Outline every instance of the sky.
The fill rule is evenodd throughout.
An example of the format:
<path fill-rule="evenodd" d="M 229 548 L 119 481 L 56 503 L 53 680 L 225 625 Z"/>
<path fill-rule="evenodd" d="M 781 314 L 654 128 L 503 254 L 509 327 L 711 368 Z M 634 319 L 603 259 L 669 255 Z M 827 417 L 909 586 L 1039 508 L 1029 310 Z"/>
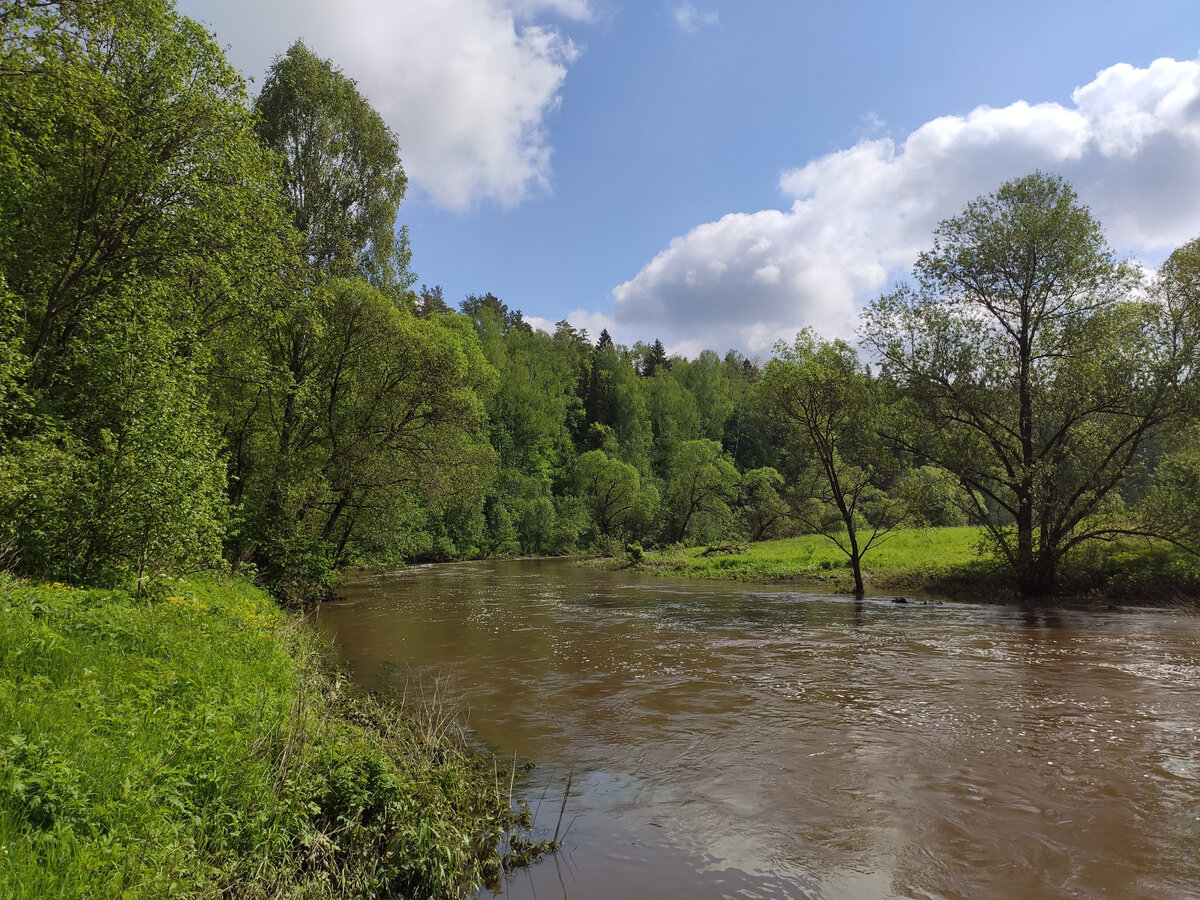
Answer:
<path fill-rule="evenodd" d="M 1063 174 L 1100 221 L 1117 253 L 1155 267 L 1174 248 L 1200 234 L 1200 4 L 1193 0 L 1048 0 L 975 3 L 953 0 L 812 2 L 801 0 L 179 0 L 179 11 L 208 25 L 256 94 L 273 57 L 299 38 L 353 79 L 397 135 L 410 187 L 397 223 L 409 228 L 418 281 L 442 286 L 448 303 L 489 291 L 548 331 L 564 317 L 596 338 L 605 327 L 619 344 L 661 339 L 670 351 L 691 356 L 706 348 L 767 358 L 774 343 L 810 326 L 825 336 L 853 338 L 861 307 L 905 277 L 938 223 L 1008 180 L 1038 170 Z"/>

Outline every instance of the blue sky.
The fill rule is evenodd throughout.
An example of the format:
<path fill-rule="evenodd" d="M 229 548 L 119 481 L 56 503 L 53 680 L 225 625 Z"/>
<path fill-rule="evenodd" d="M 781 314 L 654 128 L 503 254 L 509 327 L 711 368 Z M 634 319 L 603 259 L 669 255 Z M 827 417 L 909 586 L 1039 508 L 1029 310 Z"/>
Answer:
<path fill-rule="evenodd" d="M 1007 179 L 1039 168 L 1064 173 L 1106 226 L 1115 249 L 1154 265 L 1173 247 L 1200 234 L 1200 2 L 866 2 L 535 0 L 184 0 L 180 11 L 209 24 L 242 72 L 260 82 L 271 57 L 300 37 L 352 77 L 397 133 L 411 185 L 399 222 L 409 225 L 419 280 L 442 285 L 449 302 L 489 290 L 546 326 L 565 317 L 596 335 L 606 325 L 620 342 L 659 339 L 684 354 L 731 347 L 766 356 L 772 343 L 809 324 L 828 335 L 852 335 L 857 309 L 907 271 L 937 222 Z"/>

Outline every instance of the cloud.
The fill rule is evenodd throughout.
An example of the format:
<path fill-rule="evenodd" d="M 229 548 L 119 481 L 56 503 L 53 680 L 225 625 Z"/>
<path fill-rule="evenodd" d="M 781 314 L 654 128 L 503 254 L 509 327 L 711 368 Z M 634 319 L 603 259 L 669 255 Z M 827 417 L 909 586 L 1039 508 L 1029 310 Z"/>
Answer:
<path fill-rule="evenodd" d="M 1200 233 L 1200 62 L 1159 59 L 1145 69 L 1123 64 L 1106 69 L 1072 94 L 1072 104 L 1016 102 L 1003 108 L 980 107 L 963 116 L 944 116 L 928 122 L 900 141 L 870 138 L 784 173 L 778 185 L 790 208 L 730 214 L 678 237 L 630 280 L 614 288 L 615 314 L 621 330 L 662 337 L 672 347 L 736 347 L 760 354 L 808 324 L 827 335 L 852 336 L 860 306 L 895 279 L 906 274 L 940 220 L 957 213 L 974 197 L 991 192 L 1006 180 L 1039 170 L 1064 174 L 1106 228 L 1111 244 L 1123 252 L 1160 254 Z"/>
<path fill-rule="evenodd" d="M 595 342 L 604 330 L 608 330 L 612 339 L 618 343 L 631 345 L 641 337 L 624 328 L 620 322 L 605 314 L 581 309 L 577 309 L 570 312 L 566 317 L 567 321 L 576 328 L 587 331 L 591 340 Z"/>
<path fill-rule="evenodd" d="M 684 3 L 674 7 L 672 11 L 676 23 L 684 32 L 693 33 L 705 26 L 714 26 L 719 24 L 718 12 L 713 11 L 700 11 L 692 3 Z"/>
<path fill-rule="evenodd" d="M 533 193 L 549 190 L 551 151 L 545 128 L 546 119 L 558 106 L 567 72 L 581 50 L 561 29 L 542 21 L 547 15 L 574 22 L 591 20 L 590 0 L 350 0 L 335 4 L 322 0 L 181 0 L 180 11 L 210 24 L 241 70 L 260 81 L 272 57 L 301 37 L 320 56 L 332 59 L 352 79 L 398 135 L 403 161 L 411 182 L 444 208 L 462 210 L 487 201 L 511 207 Z"/>

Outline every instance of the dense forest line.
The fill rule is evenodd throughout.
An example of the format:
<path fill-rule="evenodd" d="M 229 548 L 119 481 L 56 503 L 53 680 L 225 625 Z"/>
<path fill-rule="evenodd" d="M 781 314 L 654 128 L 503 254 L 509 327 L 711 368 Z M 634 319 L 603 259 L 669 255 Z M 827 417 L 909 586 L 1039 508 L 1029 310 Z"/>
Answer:
<path fill-rule="evenodd" d="M 33 577 L 104 584 L 219 567 L 251 572 L 285 600 L 319 597 L 345 565 L 712 543 L 819 532 L 842 545 L 861 590 L 861 558 L 895 527 L 978 524 L 1025 594 L 1053 592 L 1062 556 L 1086 542 L 1136 535 L 1194 548 L 1200 512 L 1200 457 L 1194 437 L 1200 317 L 1200 244 L 1179 248 L 1152 278 L 1112 254 L 1097 222 L 1062 179 L 1041 172 L 1009 182 L 941 224 L 907 284 L 871 303 L 862 320 L 862 350 L 804 331 L 766 362 L 733 351 L 672 358 L 652 335 L 628 348 L 560 322 L 552 335 L 531 328 L 519 311 L 487 292 L 451 305 L 438 287 L 417 286 L 406 230 L 395 228 L 406 185 L 397 138 L 342 72 L 298 43 L 276 59 L 254 99 L 207 32 L 159 0 L 16 1 L 0 13 L 0 544 L 6 568 Z"/>

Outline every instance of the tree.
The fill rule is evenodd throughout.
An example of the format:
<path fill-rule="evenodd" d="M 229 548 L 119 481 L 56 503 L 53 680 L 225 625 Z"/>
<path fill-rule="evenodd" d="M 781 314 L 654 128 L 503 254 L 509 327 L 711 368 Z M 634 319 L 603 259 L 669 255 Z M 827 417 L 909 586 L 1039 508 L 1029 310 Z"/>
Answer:
<path fill-rule="evenodd" d="M 874 428 L 880 412 L 877 389 L 853 348 L 843 341 L 822 341 L 809 329 L 798 334 L 791 348 L 781 342 L 776 347 L 776 358 L 768 362 L 759 388 L 769 415 L 786 436 L 793 455 L 807 462 L 797 515 L 808 529 L 822 534 L 848 555 L 857 594 L 863 594 L 862 558 L 903 518 L 898 504 L 886 501 L 878 483 L 893 461 Z"/>
<path fill-rule="evenodd" d="M 403 238 L 398 246 L 394 231 L 398 209 L 408 184 L 400 161 L 397 140 L 383 120 L 358 91 L 354 82 L 298 41 L 273 62 L 254 108 L 259 116 L 257 130 L 264 143 L 282 158 L 286 195 L 297 228 L 306 238 L 306 256 L 313 268 L 325 274 L 343 276 L 358 274 L 368 276 L 377 287 L 411 286 L 404 264 L 407 247 Z"/>
<path fill-rule="evenodd" d="M 309 341 L 300 390 L 282 384 L 283 394 L 269 393 L 260 400 L 260 415 L 268 427 L 249 453 L 242 502 L 246 521 L 237 550 L 258 564 L 275 591 L 292 599 L 307 599 L 322 591 L 334 569 L 348 563 L 355 552 L 393 560 L 413 554 L 426 511 L 481 503 L 492 476 L 494 455 L 479 433 L 484 413 L 481 397 L 491 392 L 495 376 L 468 321 L 458 316 L 417 317 L 362 279 L 330 279 L 323 285 L 320 315 Z M 291 405 L 286 458 L 278 453 L 280 433 L 272 427 Z"/>
<path fill-rule="evenodd" d="M 678 367 L 677 377 L 693 396 L 699 413 L 704 436 L 713 440 L 721 440 L 725 433 L 726 425 L 733 411 L 733 403 L 726 369 L 720 357 L 712 350 L 704 350 L 693 360 Z"/>
<path fill-rule="evenodd" d="M 969 524 L 972 514 L 979 516 L 979 511 L 986 507 L 981 498 L 969 497 L 952 474 L 935 466 L 927 465 L 903 470 L 889 490 L 903 499 L 911 514 L 910 525 L 933 527 L 955 527 Z"/>
<path fill-rule="evenodd" d="M 217 463 L 219 442 L 207 414 L 200 381 L 212 368 L 213 341 L 233 321 L 253 321 L 261 310 L 266 284 L 285 275 L 287 240 L 269 157 L 254 136 L 242 81 L 205 30 L 157 0 L 114 0 L 106 3 L 16 3 L 0 13 L 0 209 L 0 271 L 3 275 L 0 347 L 20 353 L 4 360 L 1 517 L 25 572 L 90 581 L 214 563 L 225 518 L 224 474 Z"/>
<path fill-rule="evenodd" d="M 732 523 L 732 513 L 728 504 L 734 498 L 739 481 L 738 473 L 718 442 L 701 439 L 683 442 L 678 448 L 670 461 L 669 476 L 663 499 L 666 520 L 664 526 L 669 540 L 677 542 L 688 540 L 712 540 L 726 535 Z"/>
<path fill-rule="evenodd" d="M 863 326 L 866 344 L 882 357 L 884 375 L 896 388 L 908 416 L 892 437 L 956 476 L 966 491 L 1005 516 L 988 516 L 986 526 L 998 552 L 1012 569 L 1021 594 L 1034 598 L 1056 590 L 1060 559 L 1081 542 L 1115 535 L 1128 528 L 1118 491 L 1139 462 L 1145 443 L 1186 409 L 1183 383 L 1189 378 L 1196 351 L 1195 311 L 1189 302 L 1174 305 L 1136 292 L 1132 268 L 1116 262 L 1096 221 L 1061 177 L 1038 173 L 1008 182 L 937 227 L 932 249 L 921 254 L 915 268 L 917 287 L 898 289 L 872 303 Z"/>
<path fill-rule="evenodd" d="M 699 412 L 693 395 L 681 384 L 671 371 L 660 367 L 652 377 L 643 378 L 639 385 L 645 394 L 653 436 L 653 458 L 656 471 L 663 471 L 681 442 L 702 437 Z"/>
<path fill-rule="evenodd" d="M 635 466 L 643 476 L 649 473 L 651 452 L 653 448 L 653 431 L 642 381 L 637 375 L 630 352 L 622 346 L 614 344 L 604 331 L 592 353 L 589 381 L 583 405 L 589 426 L 597 424 L 610 428 L 617 441 L 617 456 Z"/>
<path fill-rule="evenodd" d="M 648 485 L 643 485 L 636 469 L 627 463 L 611 458 L 602 450 L 592 450 L 581 455 L 575 462 L 574 477 L 576 494 L 588 508 L 597 527 L 603 537 L 608 538 L 623 532 L 657 500 L 656 492 Z"/>
<path fill-rule="evenodd" d="M 743 473 L 739 487 L 738 505 L 748 540 L 755 542 L 769 539 L 779 535 L 792 518 L 792 510 L 779 493 L 785 482 L 778 471 L 770 467 L 760 467 Z"/>
<path fill-rule="evenodd" d="M 1177 427 L 1164 440 L 1166 447 L 1154 470 L 1152 481 L 1137 510 L 1141 529 L 1196 554 L 1200 554 L 1200 416 L 1199 383 L 1193 378 L 1187 386 L 1184 402 L 1188 410 Z M 1154 294 L 1166 309 L 1173 311 L 1173 319 L 1180 324 L 1179 333 L 1185 335 L 1198 326 L 1196 319 L 1200 314 L 1200 237 L 1175 250 L 1160 268 Z"/>
<path fill-rule="evenodd" d="M 450 313 L 450 308 L 444 299 L 441 285 L 435 285 L 432 289 L 423 284 L 417 293 L 416 310 L 418 315 L 425 317 L 431 315 Z"/>
<path fill-rule="evenodd" d="M 640 343 L 635 346 L 640 360 L 639 373 L 644 377 L 653 377 L 659 369 L 670 370 L 672 363 L 660 339 L 655 339 L 652 345 L 647 346 Z"/>
<path fill-rule="evenodd" d="M 731 411 L 726 421 L 723 444 L 741 471 L 764 467 L 779 468 L 780 460 L 776 441 L 771 434 L 758 393 L 755 388 L 761 376 L 759 365 L 731 349 L 723 360 L 724 380 L 728 387 Z"/>
<path fill-rule="evenodd" d="M 485 317 L 490 317 L 496 321 L 505 333 L 516 330 L 532 333 L 532 327 L 524 321 L 522 312 L 518 309 L 510 310 L 508 306 L 490 292 L 483 295 L 468 295 L 460 305 L 461 312 L 476 324 L 477 329 L 483 327 Z"/>

